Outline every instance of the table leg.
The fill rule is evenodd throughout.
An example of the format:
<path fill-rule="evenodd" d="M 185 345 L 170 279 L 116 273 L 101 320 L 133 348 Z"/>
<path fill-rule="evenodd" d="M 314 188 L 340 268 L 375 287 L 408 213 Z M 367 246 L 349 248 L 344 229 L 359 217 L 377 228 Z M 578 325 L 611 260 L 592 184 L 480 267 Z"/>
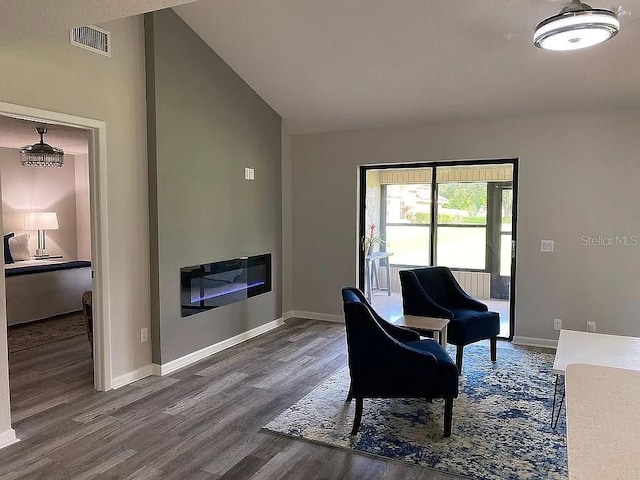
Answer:
<path fill-rule="evenodd" d="M 378 271 L 379 264 L 376 263 L 376 260 L 372 260 L 371 263 L 371 275 L 372 279 L 371 281 L 372 289 L 374 289 L 379 290 L 380 288 L 379 284 Z"/>
<path fill-rule="evenodd" d="M 370 264 L 370 260 L 366 259 L 365 260 L 365 283 L 366 297 L 370 303 L 371 301 L 371 279 L 370 272 L 371 268 Z"/>
<path fill-rule="evenodd" d="M 557 416 L 555 411 L 556 409 L 556 402 L 557 396 L 558 382 L 560 375 L 556 375 L 555 383 L 554 388 L 554 395 L 552 407 L 551 425 L 552 429 L 556 429 L 558 423 L 562 408 L 565 396 L 565 391 L 563 390 L 561 398 L 558 407 Z"/>
<path fill-rule="evenodd" d="M 439 333 L 439 341 L 442 347 L 446 349 L 447 343 L 447 325 L 445 325 Z"/>
<path fill-rule="evenodd" d="M 386 266 L 387 280 L 387 284 L 388 296 L 391 296 L 391 291 L 390 272 L 390 262 L 388 256 L 386 259 Z"/>

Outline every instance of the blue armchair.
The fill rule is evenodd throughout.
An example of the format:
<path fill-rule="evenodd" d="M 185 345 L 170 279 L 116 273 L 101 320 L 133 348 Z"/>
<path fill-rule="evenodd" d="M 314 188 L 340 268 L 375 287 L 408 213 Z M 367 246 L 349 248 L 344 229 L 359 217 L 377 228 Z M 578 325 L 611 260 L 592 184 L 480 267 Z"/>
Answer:
<path fill-rule="evenodd" d="M 376 314 L 358 289 L 349 287 L 342 290 L 351 385 L 347 401 L 356 398 L 356 409 L 352 435 L 358 432 L 362 416 L 364 398 L 423 398 L 428 399 L 441 398 L 445 399 L 444 437 L 450 436 L 452 427 L 453 399 L 458 397 L 458 370 L 453 361 L 439 344 L 432 340 L 420 340 L 418 333 L 390 324 Z"/>
<path fill-rule="evenodd" d="M 496 343 L 500 328 L 500 322 L 499 313 L 489 311 L 486 305 L 468 295 L 459 285 L 448 267 L 428 267 L 418 269 L 399 271 L 402 293 L 404 314 L 410 315 L 446 318 L 450 320 L 448 327 L 448 342 L 457 346 L 456 355 L 456 363 L 458 370 L 462 372 L 463 347 L 471 343 L 490 338 L 491 354 L 491 360 L 495 362 L 497 352 Z"/>

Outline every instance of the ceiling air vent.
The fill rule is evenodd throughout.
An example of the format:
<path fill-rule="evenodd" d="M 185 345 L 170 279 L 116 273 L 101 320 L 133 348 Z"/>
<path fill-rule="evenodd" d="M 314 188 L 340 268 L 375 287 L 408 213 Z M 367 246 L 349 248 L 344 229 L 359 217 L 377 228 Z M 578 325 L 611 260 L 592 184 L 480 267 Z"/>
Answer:
<path fill-rule="evenodd" d="M 107 56 L 111 57 L 111 36 L 110 32 L 104 30 L 94 26 L 82 26 L 70 30 L 70 44 Z"/>

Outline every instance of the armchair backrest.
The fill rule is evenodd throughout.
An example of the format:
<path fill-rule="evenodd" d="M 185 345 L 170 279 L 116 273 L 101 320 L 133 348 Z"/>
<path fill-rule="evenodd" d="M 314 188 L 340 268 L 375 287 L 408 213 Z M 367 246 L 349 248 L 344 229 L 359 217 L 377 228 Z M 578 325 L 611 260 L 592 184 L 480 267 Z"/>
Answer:
<path fill-rule="evenodd" d="M 387 333 L 378 322 L 368 303 L 362 294 L 356 288 L 348 287 L 342 289 L 342 294 L 345 318 L 349 365 L 351 370 L 370 370 L 384 366 L 392 360 L 389 347 L 394 344 L 401 345 L 398 341 Z"/>
<path fill-rule="evenodd" d="M 430 292 L 426 291 L 416 273 L 417 270 L 403 270 L 399 272 L 402 293 L 403 311 L 405 315 L 414 315 L 435 317 L 453 319 L 454 315 L 448 308 L 431 297 Z"/>
<path fill-rule="evenodd" d="M 402 288 L 404 314 L 432 316 L 454 319 L 454 310 L 462 309 L 476 311 L 487 311 L 488 307 L 465 292 L 456 280 L 449 268 L 445 267 L 427 267 L 418 269 L 399 271 Z"/>
<path fill-rule="evenodd" d="M 456 307 L 456 301 L 459 297 L 460 288 L 448 267 L 427 267 L 412 270 L 416 276 L 421 286 L 431 299 L 444 308 L 449 308 Z"/>

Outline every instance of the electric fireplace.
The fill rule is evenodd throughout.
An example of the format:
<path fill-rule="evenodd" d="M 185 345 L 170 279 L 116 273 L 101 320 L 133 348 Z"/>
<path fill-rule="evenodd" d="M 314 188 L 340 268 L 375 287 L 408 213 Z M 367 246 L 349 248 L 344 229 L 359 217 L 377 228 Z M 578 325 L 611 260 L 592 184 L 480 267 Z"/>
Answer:
<path fill-rule="evenodd" d="M 271 291 L 271 253 L 262 255 L 252 256 L 181 268 L 181 317 L 185 317 L 208 310 L 244 300 L 251 297 Z"/>

